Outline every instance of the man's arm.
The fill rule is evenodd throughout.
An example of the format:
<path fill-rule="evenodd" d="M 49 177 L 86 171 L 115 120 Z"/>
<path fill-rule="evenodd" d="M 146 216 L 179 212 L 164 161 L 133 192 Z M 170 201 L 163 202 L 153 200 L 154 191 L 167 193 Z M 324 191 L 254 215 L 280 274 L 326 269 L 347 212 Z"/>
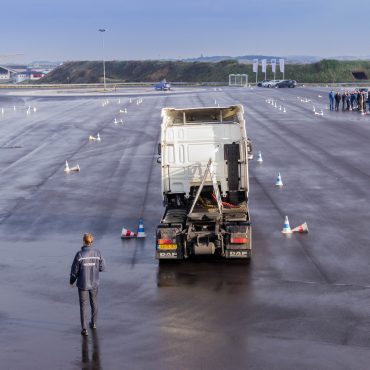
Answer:
<path fill-rule="evenodd" d="M 106 266 L 104 258 L 100 255 L 99 266 L 99 270 L 100 272 L 104 271 Z"/>
<path fill-rule="evenodd" d="M 79 271 L 80 266 L 79 257 L 79 253 L 77 253 L 72 264 L 71 268 L 70 281 L 70 285 L 73 285 L 77 279 Z"/>

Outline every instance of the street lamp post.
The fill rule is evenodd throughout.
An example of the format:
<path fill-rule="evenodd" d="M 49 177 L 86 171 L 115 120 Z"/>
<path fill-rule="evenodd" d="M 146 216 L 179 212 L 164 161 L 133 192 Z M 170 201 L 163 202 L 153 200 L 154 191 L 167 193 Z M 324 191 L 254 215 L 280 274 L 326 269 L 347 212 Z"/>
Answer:
<path fill-rule="evenodd" d="M 106 81 L 105 64 L 104 47 L 104 34 L 106 31 L 106 29 L 99 29 L 99 33 L 100 31 L 102 34 L 102 41 L 103 57 L 103 77 L 104 87 L 104 91 L 106 91 Z"/>

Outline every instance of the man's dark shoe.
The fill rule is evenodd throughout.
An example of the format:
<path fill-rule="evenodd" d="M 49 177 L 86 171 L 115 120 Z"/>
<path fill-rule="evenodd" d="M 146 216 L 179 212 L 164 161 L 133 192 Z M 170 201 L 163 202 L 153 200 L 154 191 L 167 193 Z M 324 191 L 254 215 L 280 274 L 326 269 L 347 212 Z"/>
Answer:
<path fill-rule="evenodd" d="M 84 336 L 88 336 L 88 332 L 87 329 L 83 329 L 81 332 L 81 335 Z"/>
<path fill-rule="evenodd" d="M 97 328 L 95 323 L 90 322 L 89 325 L 91 329 L 96 329 Z"/>

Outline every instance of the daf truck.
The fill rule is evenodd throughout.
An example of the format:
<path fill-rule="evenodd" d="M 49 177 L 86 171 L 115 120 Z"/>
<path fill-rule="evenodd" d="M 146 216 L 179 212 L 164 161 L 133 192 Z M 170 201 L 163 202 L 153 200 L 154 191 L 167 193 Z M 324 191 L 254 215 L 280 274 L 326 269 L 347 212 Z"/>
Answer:
<path fill-rule="evenodd" d="M 252 157 L 251 143 L 247 136 L 243 105 L 233 105 L 224 107 L 192 108 L 162 108 L 161 142 L 158 146 L 158 161 L 161 165 L 161 174 L 164 214 L 156 230 L 156 258 L 160 260 L 180 260 L 199 255 L 216 255 L 224 258 L 243 259 L 250 259 L 252 254 L 252 234 L 248 203 L 249 182 L 248 171 L 248 159 Z"/>

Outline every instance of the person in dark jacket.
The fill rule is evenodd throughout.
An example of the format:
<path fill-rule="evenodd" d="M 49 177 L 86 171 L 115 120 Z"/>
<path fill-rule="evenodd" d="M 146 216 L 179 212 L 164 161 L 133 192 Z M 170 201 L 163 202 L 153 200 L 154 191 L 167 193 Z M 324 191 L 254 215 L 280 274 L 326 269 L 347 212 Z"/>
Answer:
<path fill-rule="evenodd" d="M 341 95 L 338 91 L 335 95 L 335 110 L 337 111 L 339 110 L 339 106 L 341 99 Z"/>
<path fill-rule="evenodd" d="M 86 318 L 88 309 L 87 310 L 88 302 L 90 300 L 91 312 L 91 318 L 89 325 L 91 329 L 96 329 L 97 311 L 98 313 L 97 302 L 97 297 L 99 282 L 99 272 L 104 271 L 105 267 L 105 263 L 100 251 L 92 247 L 93 239 L 93 235 L 88 233 L 83 235 L 83 246 L 76 254 L 71 267 L 70 282 L 72 288 L 77 279 L 80 307 L 80 316 L 82 329 L 81 333 L 84 337 L 88 335 Z"/>
<path fill-rule="evenodd" d="M 342 101 L 342 109 L 343 111 L 346 110 L 346 105 L 345 107 L 346 101 L 346 93 L 344 92 L 341 97 Z"/>
<path fill-rule="evenodd" d="M 359 112 L 362 113 L 363 111 L 363 96 L 359 90 L 357 97 L 357 101 L 358 107 Z"/>

